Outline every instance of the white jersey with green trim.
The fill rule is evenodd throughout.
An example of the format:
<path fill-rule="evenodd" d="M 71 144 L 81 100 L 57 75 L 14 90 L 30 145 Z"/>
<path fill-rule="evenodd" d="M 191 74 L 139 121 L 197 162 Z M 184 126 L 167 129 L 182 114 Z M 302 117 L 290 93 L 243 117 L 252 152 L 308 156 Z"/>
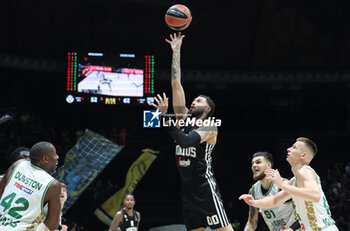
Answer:
<path fill-rule="evenodd" d="M 335 222 L 332 218 L 330 209 L 327 200 L 323 191 L 321 185 L 320 179 L 316 172 L 308 165 L 304 165 L 301 169 L 303 168 L 307 168 L 315 172 L 317 179 L 317 183 L 319 187 L 321 194 L 321 200 L 317 203 L 309 201 L 304 201 L 303 199 L 293 196 L 293 200 L 295 203 L 297 212 L 300 217 L 301 221 L 303 225 L 307 231 L 337 231 L 338 229 L 335 224 Z M 297 183 L 297 178 L 293 176 L 292 181 L 292 185 L 297 186 L 296 181 Z"/>
<path fill-rule="evenodd" d="M 48 189 L 55 180 L 55 179 L 42 169 L 34 165 L 32 165 L 30 161 L 23 160 L 15 167 L 8 180 L 4 191 L 0 200 L 0 231 L 21 230 L 33 230 L 36 226 L 42 222 L 45 218 L 43 208 L 44 199 Z"/>
<path fill-rule="evenodd" d="M 288 228 L 294 223 L 298 220 L 298 217 L 295 210 L 295 206 L 292 200 L 290 200 L 279 206 L 274 208 L 268 209 L 258 209 L 264 219 L 267 225 L 271 231 L 279 231 L 283 229 Z M 276 195 L 280 190 L 274 183 L 275 182 L 271 181 L 270 187 L 266 193 L 263 193 L 262 188 L 261 181 L 257 181 L 252 187 L 252 196 L 257 200 L 265 197 L 272 196 Z"/>

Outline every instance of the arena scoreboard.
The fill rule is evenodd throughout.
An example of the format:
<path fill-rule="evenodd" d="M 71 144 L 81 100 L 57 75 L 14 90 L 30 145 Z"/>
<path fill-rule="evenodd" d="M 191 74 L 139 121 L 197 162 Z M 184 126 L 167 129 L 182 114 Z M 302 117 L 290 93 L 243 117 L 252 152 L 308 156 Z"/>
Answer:
<path fill-rule="evenodd" d="M 154 55 L 150 55 L 130 53 L 112 53 L 90 52 L 68 52 L 67 57 L 66 93 L 65 98 L 66 103 L 71 104 L 83 104 L 130 105 L 152 105 L 154 94 L 154 74 L 155 62 Z"/>

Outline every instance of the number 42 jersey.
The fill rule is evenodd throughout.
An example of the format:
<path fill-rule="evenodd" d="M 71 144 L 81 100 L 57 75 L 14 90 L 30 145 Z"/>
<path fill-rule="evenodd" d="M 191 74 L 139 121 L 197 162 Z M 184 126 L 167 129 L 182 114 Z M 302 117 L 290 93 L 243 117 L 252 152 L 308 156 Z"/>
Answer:
<path fill-rule="evenodd" d="M 55 179 L 42 169 L 30 163 L 30 161 L 24 160 L 15 167 L 15 168 L 9 178 L 4 191 L 0 200 L 0 231 L 19 230 L 24 231 L 33 229 L 44 220 L 45 217 L 43 207 L 44 200 L 48 189 L 55 180 Z"/>

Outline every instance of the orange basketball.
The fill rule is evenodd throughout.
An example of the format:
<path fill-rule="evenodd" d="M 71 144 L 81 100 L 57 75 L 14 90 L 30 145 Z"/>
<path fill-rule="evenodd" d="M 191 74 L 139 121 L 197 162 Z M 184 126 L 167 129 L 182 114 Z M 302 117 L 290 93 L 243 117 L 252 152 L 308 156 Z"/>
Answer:
<path fill-rule="evenodd" d="M 190 24 L 192 19 L 192 15 L 191 12 L 188 7 L 185 6 L 180 4 L 177 4 L 172 6 L 166 11 L 165 18 L 166 23 L 172 30 L 181 31 L 187 28 Z"/>

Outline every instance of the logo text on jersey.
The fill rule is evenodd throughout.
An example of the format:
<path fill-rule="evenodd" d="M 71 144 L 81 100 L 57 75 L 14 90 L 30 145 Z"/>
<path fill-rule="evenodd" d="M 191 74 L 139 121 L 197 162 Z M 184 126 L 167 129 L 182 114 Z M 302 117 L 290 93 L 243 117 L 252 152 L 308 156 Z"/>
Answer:
<path fill-rule="evenodd" d="M 22 173 L 18 171 L 15 175 L 15 179 L 17 179 L 24 184 L 31 187 L 32 188 L 38 190 L 40 190 L 42 186 L 42 183 L 39 182 L 35 180 L 30 178 L 31 177 L 28 177 Z"/>
<path fill-rule="evenodd" d="M 179 157 L 178 160 L 178 166 L 185 167 L 187 167 L 191 165 L 191 160 L 190 159 L 184 160 L 183 161 L 182 157 Z"/>
<path fill-rule="evenodd" d="M 176 147 L 175 151 L 176 155 L 180 156 L 193 157 L 195 158 L 196 156 L 196 149 L 195 147 L 183 148 L 182 148 L 178 145 L 176 145 Z"/>
<path fill-rule="evenodd" d="M 33 193 L 33 190 L 30 189 L 24 186 L 17 182 L 15 182 L 14 186 L 17 188 L 30 195 Z"/>

